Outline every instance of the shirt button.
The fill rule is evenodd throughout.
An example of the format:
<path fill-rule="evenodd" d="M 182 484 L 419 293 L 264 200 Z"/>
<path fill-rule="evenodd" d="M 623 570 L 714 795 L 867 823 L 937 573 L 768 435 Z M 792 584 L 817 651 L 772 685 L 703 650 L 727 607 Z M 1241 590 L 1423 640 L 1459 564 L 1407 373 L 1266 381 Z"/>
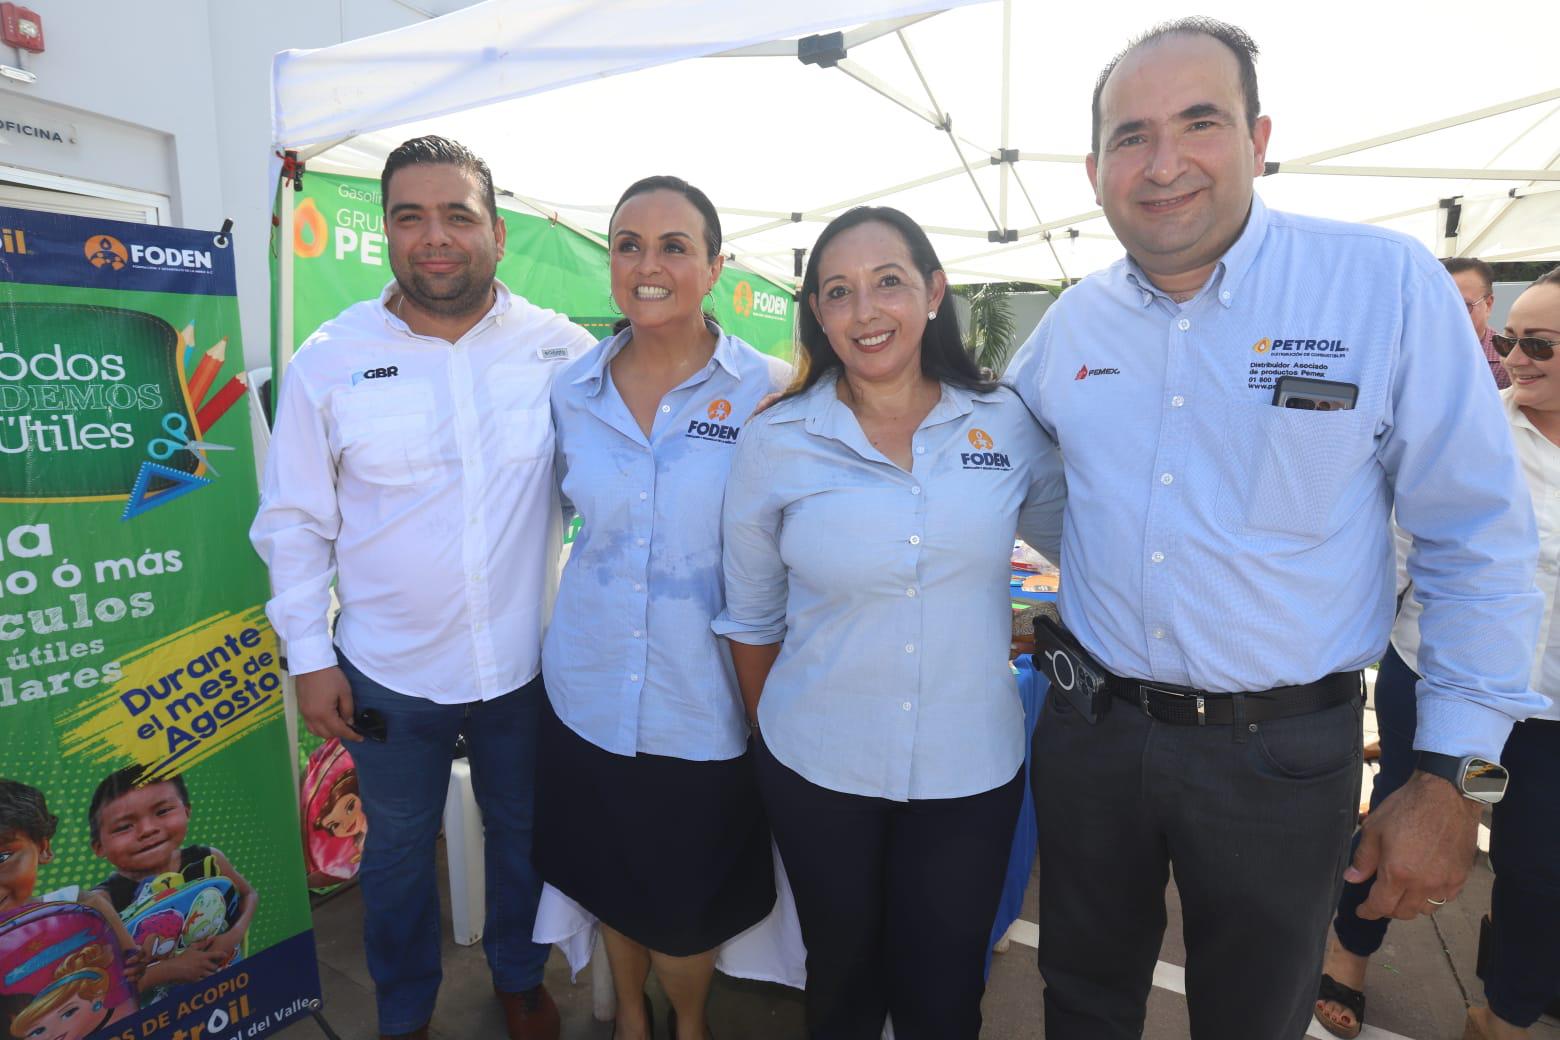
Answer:
<path fill-rule="evenodd" d="M 631 681 L 635 682 L 639 681 L 640 677 L 639 673 L 632 673 L 630 677 Z"/>
<path fill-rule="evenodd" d="M 639 494 L 639 499 L 642 501 L 647 500 L 648 496 L 648 493 L 642 490 Z"/>
<path fill-rule="evenodd" d="M 1165 631 L 1161 628 L 1157 628 L 1153 630 L 1152 634 L 1155 639 L 1163 639 L 1165 636 Z"/>
<path fill-rule="evenodd" d="M 1172 406 L 1178 408 L 1184 406 L 1184 397 L 1180 395 L 1176 395 L 1172 397 L 1171 402 Z"/>
<path fill-rule="evenodd" d="M 637 639 L 637 638 L 641 638 L 643 634 L 641 630 L 633 630 L 633 637 Z"/>
<path fill-rule="evenodd" d="M 910 489 L 912 495 L 920 495 L 922 490 L 920 486 L 915 486 Z"/>
<path fill-rule="evenodd" d="M 912 587 L 906 589 L 906 593 L 907 597 L 913 598 L 917 596 L 917 590 Z"/>
<path fill-rule="evenodd" d="M 907 712 L 912 710 L 912 706 L 911 702 L 902 702 L 902 709 Z"/>
<path fill-rule="evenodd" d="M 906 653 L 912 653 L 915 651 L 915 647 L 913 643 L 907 643 L 904 648 Z"/>
<path fill-rule="evenodd" d="M 632 585 L 634 591 L 639 592 L 643 590 L 642 584 L 637 582 Z"/>
<path fill-rule="evenodd" d="M 1169 473 L 1163 473 L 1160 478 L 1160 482 L 1164 485 L 1169 485 L 1173 483 L 1173 476 Z"/>
<path fill-rule="evenodd" d="M 1157 551 L 1152 553 L 1150 558 L 1152 562 L 1157 564 L 1162 562 L 1166 558 L 1162 552 Z"/>
<path fill-rule="evenodd" d="M 915 449 L 916 454 L 925 454 L 925 446 L 917 446 Z"/>
<path fill-rule="evenodd" d="M 474 525 L 478 522 L 478 518 L 476 514 L 468 515 L 468 525 Z M 1558 491 L 1557 494 L 1560 494 Z"/>
<path fill-rule="evenodd" d="M 663 404 L 661 407 L 661 411 L 664 413 L 669 413 L 671 410 L 670 406 Z"/>
<path fill-rule="evenodd" d="M 1228 302 L 1231 298 L 1231 292 L 1226 290 L 1220 294 L 1222 300 Z"/>
<path fill-rule="evenodd" d="M 920 537 L 917 535 L 912 535 L 909 539 L 909 543 L 913 545 L 919 545 L 921 541 Z"/>
<path fill-rule="evenodd" d="M 1177 322 L 1177 326 L 1181 331 L 1185 331 L 1189 330 L 1191 324 L 1189 320 L 1183 317 Z"/>
<path fill-rule="evenodd" d="M 645 538 L 636 538 L 636 545 L 641 547 L 645 546 L 646 542 Z"/>

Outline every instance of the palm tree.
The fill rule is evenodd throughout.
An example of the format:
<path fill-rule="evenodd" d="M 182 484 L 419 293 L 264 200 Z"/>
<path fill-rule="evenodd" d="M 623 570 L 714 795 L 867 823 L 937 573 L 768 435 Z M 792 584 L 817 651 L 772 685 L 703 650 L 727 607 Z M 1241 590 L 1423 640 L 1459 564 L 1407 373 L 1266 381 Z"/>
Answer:
<path fill-rule="evenodd" d="M 969 304 L 969 324 L 966 347 L 978 366 L 1000 375 L 1013 348 L 1016 329 L 1010 298 L 1013 288 L 1007 283 L 987 283 L 952 287 L 952 291 Z"/>

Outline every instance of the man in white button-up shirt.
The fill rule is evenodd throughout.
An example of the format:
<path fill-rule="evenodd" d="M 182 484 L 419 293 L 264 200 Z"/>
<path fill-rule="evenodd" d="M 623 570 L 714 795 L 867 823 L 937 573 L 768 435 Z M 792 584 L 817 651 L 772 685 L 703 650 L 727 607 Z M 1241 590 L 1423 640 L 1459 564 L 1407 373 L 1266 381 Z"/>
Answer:
<path fill-rule="evenodd" d="M 464 733 L 487 840 L 485 949 L 511 1038 L 557 1038 L 558 1012 L 541 984 L 548 948 L 529 941 L 541 885 L 530 861 L 535 732 L 541 700 L 540 641 L 561 540 L 548 396 L 552 376 L 595 341 L 583 329 L 510 293 L 494 276 L 505 238 L 487 165 L 457 143 L 429 136 L 406 142 L 388 156 L 381 183 L 393 282 L 378 299 L 354 305 L 309 337 L 286 372 L 252 541 L 269 566 L 275 595 L 266 609 L 285 645 L 303 719 L 315 735 L 351 741 L 369 828 L 360 873 L 365 909 L 365 944 L 383 1036 L 425 1038 L 441 976 L 434 852 L 456 738 Z M 327 621 L 333 579 L 341 607 L 333 643 Z"/>

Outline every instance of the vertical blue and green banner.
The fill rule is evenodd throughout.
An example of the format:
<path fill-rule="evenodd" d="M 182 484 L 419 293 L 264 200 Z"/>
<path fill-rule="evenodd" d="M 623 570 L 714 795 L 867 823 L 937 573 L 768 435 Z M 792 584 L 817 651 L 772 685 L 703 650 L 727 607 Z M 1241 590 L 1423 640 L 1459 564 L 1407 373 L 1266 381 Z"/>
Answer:
<path fill-rule="evenodd" d="M 282 676 L 275 636 L 264 617 L 267 575 L 246 539 L 257 496 L 249 398 L 240 339 L 231 240 L 221 234 L 0 208 L 0 734 L 0 1038 L 36 1036 L 69 1040 L 236 1040 L 268 1035 L 304 1017 L 319 988 L 283 713 Z"/>

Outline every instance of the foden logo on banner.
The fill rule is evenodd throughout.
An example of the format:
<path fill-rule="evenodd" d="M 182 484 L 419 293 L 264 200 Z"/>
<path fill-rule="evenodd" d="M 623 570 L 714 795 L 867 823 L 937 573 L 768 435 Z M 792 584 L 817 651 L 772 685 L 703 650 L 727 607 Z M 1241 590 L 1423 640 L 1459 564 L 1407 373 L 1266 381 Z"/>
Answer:
<path fill-rule="evenodd" d="M 129 495 L 154 439 L 165 437 L 164 418 L 172 416 L 185 421 L 189 411 L 180 383 L 175 353 L 181 339 L 170 323 L 142 312 L 74 303 L 0 303 L 0 501 L 114 499 Z M 175 452 L 164 464 L 170 468 L 193 474 L 199 461 L 188 452 Z"/>
<path fill-rule="evenodd" d="M 113 236 L 105 235 L 94 235 L 85 242 L 84 251 L 87 260 L 96 268 L 109 268 L 113 270 L 122 270 L 128 262 L 129 254 L 122 242 Z"/>
<path fill-rule="evenodd" d="M 744 280 L 738 282 L 734 288 L 732 304 L 734 311 L 740 316 L 747 317 L 752 315 L 754 300 L 754 292 L 750 283 Z"/>

